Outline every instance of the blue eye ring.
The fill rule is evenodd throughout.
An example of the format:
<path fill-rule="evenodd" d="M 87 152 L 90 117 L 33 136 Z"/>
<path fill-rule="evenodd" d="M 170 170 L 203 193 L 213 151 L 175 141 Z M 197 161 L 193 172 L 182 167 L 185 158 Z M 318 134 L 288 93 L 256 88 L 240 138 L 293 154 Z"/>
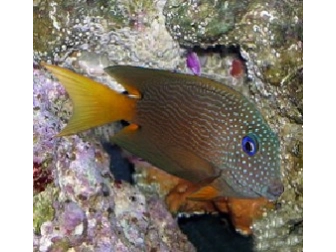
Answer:
<path fill-rule="evenodd" d="M 256 135 L 255 135 L 251 133 L 243 137 L 242 142 L 242 147 L 243 151 L 249 155 L 250 156 L 254 156 L 257 152 L 259 149 L 259 142 Z"/>

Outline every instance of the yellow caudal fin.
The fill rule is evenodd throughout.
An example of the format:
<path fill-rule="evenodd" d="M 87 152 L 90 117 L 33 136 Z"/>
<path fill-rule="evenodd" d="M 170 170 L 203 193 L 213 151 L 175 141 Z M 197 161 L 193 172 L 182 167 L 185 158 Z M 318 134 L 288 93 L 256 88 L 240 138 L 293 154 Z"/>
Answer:
<path fill-rule="evenodd" d="M 48 65 L 42 62 L 42 65 L 52 73 L 60 82 L 64 86 L 72 101 L 73 105 L 73 114 L 69 121 L 68 125 L 57 135 L 62 136 L 74 134 L 92 128 L 109 123 L 114 121 L 121 120 L 131 121 L 134 115 L 136 99 L 131 98 L 128 96 L 117 92 L 102 84 L 64 68 L 52 65 Z"/>

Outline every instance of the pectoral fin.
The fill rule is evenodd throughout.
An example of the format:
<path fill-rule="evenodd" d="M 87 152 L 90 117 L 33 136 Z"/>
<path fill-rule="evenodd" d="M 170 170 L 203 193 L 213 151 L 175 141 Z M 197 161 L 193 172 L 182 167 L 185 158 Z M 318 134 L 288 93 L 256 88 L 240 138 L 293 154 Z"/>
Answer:
<path fill-rule="evenodd" d="M 167 156 L 173 158 L 178 165 L 183 169 L 183 172 L 180 172 L 177 176 L 185 179 L 190 181 L 194 183 L 202 183 L 202 185 L 204 181 L 212 181 L 220 175 L 219 173 L 211 163 L 206 160 L 201 158 L 194 153 L 179 146 L 173 145 L 169 145 L 164 148 L 166 152 Z"/>
<path fill-rule="evenodd" d="M 211 163 L 199 157 L 193 153 L 179 146 L 163 146 L 162 144 L 158 145 L 155 141 L 152 141 L 150 137 L 142 132 L 141 127 L 139 129 L 133 125 L 129 125 L 112 137 L 112 141 L 118 145 L 139 157 L 144 159 L 152 164 L 168 173 L 187 180 L 194 183 L 198 183 L 208 179 L 212 180 L 219 176 L 219 174 Z"/>

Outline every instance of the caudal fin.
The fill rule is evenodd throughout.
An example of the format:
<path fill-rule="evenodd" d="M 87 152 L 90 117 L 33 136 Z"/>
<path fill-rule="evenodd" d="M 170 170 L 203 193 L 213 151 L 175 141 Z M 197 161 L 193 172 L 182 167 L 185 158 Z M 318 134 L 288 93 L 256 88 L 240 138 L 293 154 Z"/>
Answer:
<path fill-rule="evenodd" d="M 114 121 L 121 120 L 131 121 L 134 115 L 136 99 L 131 98 L 126 95 L 121 94 L 100 83 L 92 80 L 84 76 L 75 73 L 67 69 L 52 65 L 48 65 L 42 62 L 42 65 L 52 73 L 60 82 L 64 86 L 72 101 L 73 105 L 73 114 L 69 121 L 68 125 L 57 135 L 60 136 L 75 134 L 82 131 L 109 123 Z"/>

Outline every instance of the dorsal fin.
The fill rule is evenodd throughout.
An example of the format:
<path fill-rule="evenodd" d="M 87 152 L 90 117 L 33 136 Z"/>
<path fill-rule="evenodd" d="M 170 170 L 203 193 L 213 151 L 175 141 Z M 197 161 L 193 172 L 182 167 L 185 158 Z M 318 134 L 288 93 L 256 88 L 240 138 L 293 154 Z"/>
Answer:
<path fill-rule="evenodd" d="M 181 85 L 186 84 L 191 84 L 194 86 L 202 87 L 206 89 L 211 89 L 217 92 L 231 93 L 233 95 L 237 95 L 242 96 L 238 92 L 231 88 L 221 83 L 215 81 L 208 78 L 186 74 L 180 73 L 176 73 L 168 70 L 152 69 L 140 67 L 124 65 L 117 65 L 115 66 L 106 67 L 104 71 L 115 79 L 119 83 L 124 86 L 126 90 L 130 93 L 134 93 L 138 92 L 143 93 L 146 86 L 161 85 L 168 85 L 177 84 Z"/>
<path fill-rule="evenodd" d="M 137 90 L 141 92 L 143 91 L 145 84 L 152 83 L 160 84 L 161 83 L 166 83 L 168 79 L 174 78 L 174 73 L 169 71 L 153 69 L 131 66 L 115 65 L 117 66 L 111 66 L 104 69 L 106 73 L 113 77 L 117 82 L 124 86 L 126 90 L 130 93 L 132 93 Z"/>

